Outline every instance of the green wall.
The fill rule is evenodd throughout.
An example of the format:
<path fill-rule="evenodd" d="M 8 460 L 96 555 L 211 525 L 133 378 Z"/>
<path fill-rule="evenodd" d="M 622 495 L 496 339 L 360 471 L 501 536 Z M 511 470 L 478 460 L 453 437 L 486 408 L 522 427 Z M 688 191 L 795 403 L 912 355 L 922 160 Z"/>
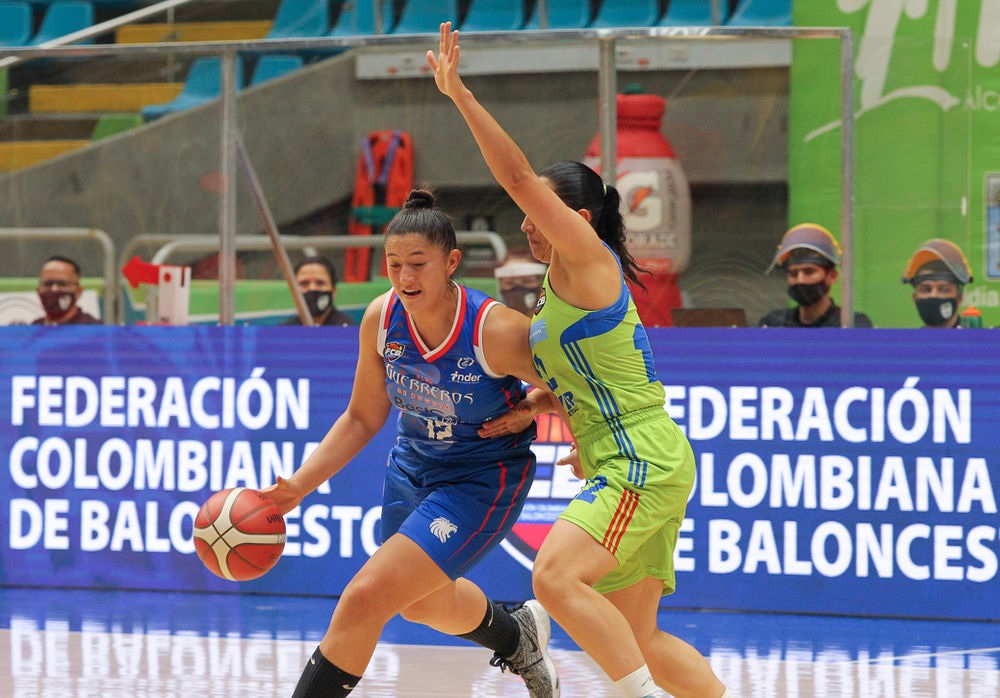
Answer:
<path fill-rule="evenodd" d="M 853 29 L 855 45 L 855 149 L 854 308 L 867 312 L 879 327 L 915 327 L 921 325 L 910 297 L 911 289 L 899 281 L 907 261 L 922 241 L 935 237 L 947 238 L 962 247 L 973 269 L 974 282 L 966 288 L 965 299 L 983 310 L 985 325 L 1000 325 L 1000 234 L 996 212 L 1000 183 L 1000 157 L 998 41 L 1000 20 L 979 17 L 989 0 L 958 2 L 953 18 L 943 11 L 953 4 L 934 0 L 908 11 L 902 4 L 874 0 L 849 13 L 838 9 L 844 2 L 795 2 L 794 23 L 798 26 L 845 26 Z M 789 224 L 815 220 L 840 235 L 840 139 L 839 46 L 836 40 L 797 40 L 793 48 L 789 117 Z M 987 222 L 987 205 L 992 198 L 995 218 L 990 229 Z M 994 180 L 992 197 L 985 194 L 990 177 Z"/>

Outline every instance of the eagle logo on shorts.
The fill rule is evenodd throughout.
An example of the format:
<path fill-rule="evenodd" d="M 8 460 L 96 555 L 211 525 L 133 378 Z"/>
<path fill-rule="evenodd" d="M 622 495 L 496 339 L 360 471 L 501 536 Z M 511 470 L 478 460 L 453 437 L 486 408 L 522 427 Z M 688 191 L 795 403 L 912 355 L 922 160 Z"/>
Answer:
<path fill-rule="evenodd" d="M 444 544 L 450 536 L 458 530 L 456 525 L 443 517 L 437 517 L 430 523 L 430 532 L 434 535 Z"/>

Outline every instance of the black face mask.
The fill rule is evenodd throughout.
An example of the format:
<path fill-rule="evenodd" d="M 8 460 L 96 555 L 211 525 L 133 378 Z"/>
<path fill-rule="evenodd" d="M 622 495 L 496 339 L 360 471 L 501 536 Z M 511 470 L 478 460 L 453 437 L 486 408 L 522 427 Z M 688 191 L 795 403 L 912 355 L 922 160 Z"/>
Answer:
<path fill-rule="evenodd" d="M 926 326 L 939 326 L 947 324 L 954 318 L 957 308 L 958 302 L 957 298 L 940 298 L 932 297 L 930 298 L 921 298 L 916 300 L 916 306 L 921 319 Z"/>
<path fill-rule="evenodd" d="M 809 306 L 814 304 L 823 298 L 829 290 L 824 280 L 816 283 L 801 283 L 788 286 L 787 291 L 790 297 L 800 306 Z"/>
<path fill-rule="evenodd" d="M 75 305 L 76 293 L 72 291 L 49 290 L 39 291 L 40 300 L 47 316 L 54 320 L 58 320 L 66 316 Z"/>
<path fill-rule="evenodd" d="M 333 296 L 331 291 L 311 290 L 304 293 L 303 296 L 311 316 L 315 317 L 320 315 L 333 306 Z"/>
<path fill-rule="evenodd" d="M 506 305 L 525 314 L 530 315 L 534 309 L 539 295 L 540 290 L 537 285 L 519 285 L 502 291 L 502 297 Z"/>

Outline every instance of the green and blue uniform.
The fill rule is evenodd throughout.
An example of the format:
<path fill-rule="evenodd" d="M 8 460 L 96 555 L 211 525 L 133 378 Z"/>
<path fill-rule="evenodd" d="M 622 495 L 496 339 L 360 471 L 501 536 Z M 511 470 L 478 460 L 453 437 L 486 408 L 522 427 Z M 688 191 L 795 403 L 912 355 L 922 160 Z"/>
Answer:
<path fill-rule="evenodd" d="M 552 292 L 547 273 L 531 325 L 530 341 L 536 368 L 568 413 L 587 482 L 560 517 L 584 529 L 616 557 L 620 565 L 594 586 L 603 593 L 626 588 L 649 576 L 663 580 L 665 595 L 675 589 L 673 554 L 695 475 L 695 461 L 689 442 L 665 411 L 664 388 L 657 378 L 648 338 L 623 277 L 617 301 L 601 310 L 583 310 L 566 303 Z"/>

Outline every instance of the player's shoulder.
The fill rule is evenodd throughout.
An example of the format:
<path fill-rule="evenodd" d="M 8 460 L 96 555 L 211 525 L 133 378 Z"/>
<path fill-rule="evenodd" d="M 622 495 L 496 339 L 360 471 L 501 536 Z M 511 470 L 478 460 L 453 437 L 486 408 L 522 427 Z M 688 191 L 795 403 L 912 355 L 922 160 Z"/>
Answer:
<path fill-rule="evenodd" d="M 383 314 L 388 309 L 387 305 L 393 293 L 392 288 L 384 293 L 380 294 L 371 300 L 363 313 L 360 324 L 364 327 L 369 325 L 376 326 L 381 326 Z"/>

